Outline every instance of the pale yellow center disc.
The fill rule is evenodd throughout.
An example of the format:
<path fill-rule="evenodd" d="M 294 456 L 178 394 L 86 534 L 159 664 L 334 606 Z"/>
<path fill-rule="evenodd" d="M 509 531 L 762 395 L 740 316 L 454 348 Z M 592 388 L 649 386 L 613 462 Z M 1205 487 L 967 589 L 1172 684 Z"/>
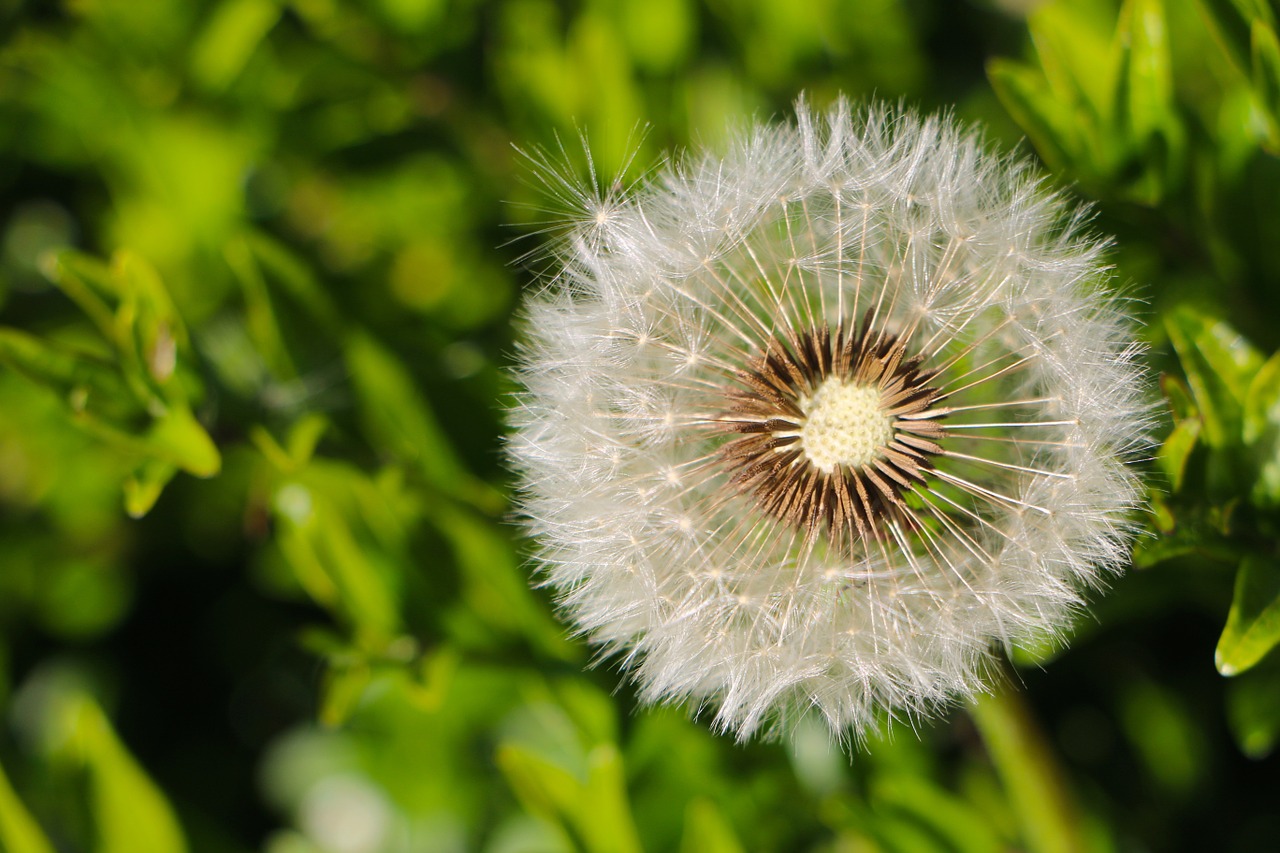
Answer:
<path fill-rule="evenodd" d="M 881 406 L 879 389 L 871 385 L 855 384 L 832 376 L 820 386 L 812 397 L 801 403 L 807 419 L 800 430 L 800 443 L 807 458 L 819 470 L 829 473 L 841 465 L 857 468 L 871 463 L 894 436 L 892 421 Z"/>

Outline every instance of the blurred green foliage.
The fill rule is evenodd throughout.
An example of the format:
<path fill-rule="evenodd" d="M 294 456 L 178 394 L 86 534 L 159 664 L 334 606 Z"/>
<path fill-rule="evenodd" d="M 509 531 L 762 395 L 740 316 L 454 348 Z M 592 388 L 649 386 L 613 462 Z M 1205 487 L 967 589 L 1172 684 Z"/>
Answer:
<path fill-rule="evenodd" d="M 557 625 L 510 525 L 500 447 L 512 313 L 522 286 L 536 286 L 540 230 L 561 214 L 530 186 L 517 150 L 570 150 L 581 135 L 603 180 L 640 178 L 662 152 L 694 141 L 714 145 L 751 118 L 783 114 L 801 91 L 820 104 L 840 91 L 953 109 L 1008 145 L 1025 135 L 1057 179 L 1098 204 L 1099 227 L 1118 236 L 1116 265 L 1147 307 L 1147 335 L 1169 412 L 1151 468 L 1154 509 L 1135 564 L 1046 671 L 1029 665 L 1017 676 L 1078 801 L 1076 849 L 1274 849 L 1280 703 L 1280 347 L 1280 52 L 1275 5 L 1264 0 L 792 1 L 775 0 L 149 0 L 8 0 L 0 5 L 0 479 L 0 850 L 57 851 L 635 851 L 1056 849 L 1027 823 L 1026 791 L 989 754 L 963 713 L 918 731 L 897 728 L 851 755 L 807 725 L 789 743 L 733 745 L 678 710 L 637 711 L 625 683 Z"/>

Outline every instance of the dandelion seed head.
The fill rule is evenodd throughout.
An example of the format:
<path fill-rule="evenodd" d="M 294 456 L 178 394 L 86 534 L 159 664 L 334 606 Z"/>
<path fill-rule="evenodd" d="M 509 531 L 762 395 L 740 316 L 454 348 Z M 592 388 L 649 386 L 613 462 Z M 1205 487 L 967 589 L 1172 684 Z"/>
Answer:
<path fill-rule="evenodd" d="M 510 457 L 520 476 L 520 506 L 538 548 L 544 579 L 572 627 L 630 670 L 646 702 L 685 702 L 714 714 L 714 726 L 741 736 L 784 729 L 802 713 L 819 714 L 838 734 L 860 737 L 887 715 L 912 719 L 985 689 L 992 651 L 1061 636 L 1085 599 L 1126 561 L 1140 488 L 1126 461 L 1147 448 L 1148 419 L 1140 348 L 1104 261 L 1106 243 L 1087 231 L 1087 216 L 1018 159 L 998 155 L 950 119 L 840 101 L 823 113 L 799 104 L 794 125 L 756 126 L 723 151 L 673 161 L 638 185 L 606 196 L 574 188 L 559 170 L 548 179 L 555 194 L 584 200 L 578 223 L 555 246 L 555 277 L 526 303 Z"/>

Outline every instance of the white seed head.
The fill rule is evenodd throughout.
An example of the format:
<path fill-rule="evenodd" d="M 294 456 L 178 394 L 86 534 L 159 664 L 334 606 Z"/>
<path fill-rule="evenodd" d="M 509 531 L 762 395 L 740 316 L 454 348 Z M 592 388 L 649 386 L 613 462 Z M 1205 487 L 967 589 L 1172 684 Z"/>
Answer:
<path fill-rule="evenodd" d="M 1056 638 L 1067 626 L 1085 591 L 1125 564 L 1140 488 L 1125 460 L 1146 448 L 1148 425 L 1141 352 L 1102 259 L 1105 244 L 1083 231 L 1084 215 L 1019 160 L 996 155 L 947 118 L 923 117 L 876 104 L 855 112 L 843 100 L 821 115 L 800 104 L 794 126 L 757 126 L 724 152 L 679 161 L 629 193 L 552 189 L 583 204 L 578 224 L 558 246 L 559 277 L 527 302 L 510 455 L 521 479 L 520 505 L 565 618 L 607 653 L 620 655 L 648 701 L 680 701 L 715 709 L 715 725 L 742 737 L 817 712 L 840 734 L 862 735 L 885 715 L 914 717 L 984 689 L 992 648 Z"/>

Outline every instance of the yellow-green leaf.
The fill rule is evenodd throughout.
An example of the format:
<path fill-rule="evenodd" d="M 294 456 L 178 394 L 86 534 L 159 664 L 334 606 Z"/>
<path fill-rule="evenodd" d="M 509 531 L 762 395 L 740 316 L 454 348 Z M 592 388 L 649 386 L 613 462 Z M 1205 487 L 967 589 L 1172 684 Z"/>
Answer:
<path fill-rule="evenodd" d="M 528 748 L 510 742 L 498 747 L 497 762 L 517 796 L 527 810 L 557 824 L 588 853 L 640 853 L 641 847 L 628 802 L 621 756 L 613 745 L 599 745 L 587 754 L 587 779 L 580 779 L 567 769 Z"/>
<path fill-rule="evenodd" d="M 712 801 L 704 798 L 692 800 L 685 812 L 684 830 L 681 841 L 680 853 L 744 853 L 744 848 L 734 833 L 732 826 Z"/>
<path fill-rule="evenodd" d="M 90 357 L 70 352 L 20 330 L 0 328 L 0 364 L 4 364 L 34 382 L 54 392 L 77 417 L 93 417 L 118 428 L 128 429 L 127 423 L 140 422 L 144 416 L 128 387 L 111 365 Z"/>
<path fill-rule="evenodd" d="M 1254 20 L 1251 32 L 1251 48 L 1254 91 L 1267 116 L 1269 133 L 1265 144 L 1272 153 L 1280 153 L 1280 44 L 1273 26 L 1260 20 Z"/>
<path fill-rule="evenodd" d="M 144 517 L 153 507 L 164 488 L 176 473 L 177 469 L 169 463 L 156 459 L 150 459 L 143 462 L 124 483 L 125 508 L 128 515 L 134 519 Z"/>
<path fill-rule="evenodd" d="M 0 768 L 0 848 L 7 853 L 54 853 L 54 848 L 15 792 L 2 768 Z"/>
<path fill-rule="evenodd" d="M 976 809 L 923 777 L 902 773 L 884 775 L 875 781 L 872 792 L 873 801 L 878 809 L 892 809 L 931 829 L 933 835 L 947 841 L 946 848 L 964 853 L 997 853 L 1005 848 L 1004 843 L 992 830 L 988 823 Z"/>
<path fill-rule="evenodd" d="M 1138 143 L 1169 125 L 1171 121 L 1170 111 L 1173 98 L 1172 72 L 1168 41 L 1168 29 L 1161 0 L 1127 0 L 1121 10 L 1116 36 L 1120 58 L 1118 67 L 1115 117 L 1126 125 L 1130 136 Z"/>
<path fill-rule="evenodd" d="M 190 411 L 184 405 L 172 407 L 154 423 L 147 437 L 147 443 L 157 456 L 196 476 L 209 477 L 216 475 L 221 469 L 221 456 L 211 437 Z"/>
<path fill-rule="evenodd" d="M 1204 437 L 1211 446 L 1219 448 L 1240 440 L 1242 409 L 1249 385 L 1264 363 L 1261 354 L 1227 323 L 1204 315 L 1189 307 L 1181 307 L 1166 315 L 1165 325 L 1181 363 L 1204 423 Z"/>
<path fill-rule="evenodd" d="M 235 79 L 263 38 L 278 20 L 281 11 L 279 3 L 274 0 L 230 0 L 217 6 L 213 15 L 191 50 L 191 68 L 194 77 L 210 89 L 223 89 Z"/>
<path fill-rule="evenodd" d="M 69 699 L 61 709 L 71 747 L 89 772 L 91 780 L 91 807 L 101 853 L 184 853 L 187 847 L 176 816 L 163 794 L 124 746 L 97 704 L 86 696 Z"/>
<path fill-rule="evenodd" d="M 1077 160 L 1080 152 L 1077 125 L 1071 111 L 1056 99 L 1042 73 L 1021 63 L 1000 59 L 994 59 L 987 63 L 987 75 L 996 93 L 1004 107 L 1022 128 L 1047 164 L 1054 168 L 1063 168 Z"/>
<path fill-rule="evenodd" d="M 1200 419 L 1189 419 L 1178 422 L 1160 449 L 1157 459 L 1160 468 L 1167 478 L 1173 491 L 1177 492 L 1181 487 L 1187 461 L 1196 444 L 1201 431 L 1202 425 Z"/>
<path fill-rule="evenodd" d="M 1254 502 L 1262 506 L 1280 505 L 1280 352 L 1276 352 L 1256 375 L 1250 385 L 1245 401 L 1243 439 L 1253 453 L 1257 471 L 1253 492 Z"/>
<path fill-rule="evenodd" d="M 1244 672 L 1259 662 L 1280 640 L 1280 563 L 1259 555 L 1249 555 L 1243 559 L 1237 572 L 1234 595 L 1226 626 L 1219 640 L 1215 656 L 1216 665 L 1221 674 L 1231 676 Z"/>
<path fill-rule="evenodd" d="M 344 724 L 355 710 L 372 680 L 372 672 L 367 663 L 361 661 L 342 664 L 331 664 L 326 672 L 321 692 L 321 703 L 318 714 L 319 721 L 325 726 L 336 727 Z"/>
<path fill-rule="evenodd" d="M 622 758 L 617 748 L 611 744 L 603 744 L 593 748 L 588 754 L 588 780 L 578 805 L 579 816 L 589 849 L 601 853 L 641 853 L 642 849 L 631 813 Z"/>
<path fill-rule="evenodd" d="M 1170 409 L 1176 421 L 1198 417 L 1199 411 L 1189 389 L 1184 382 L 1176 376 L 1169 374 L 1163 374 L 1160 378 L 1160 386 L 1168 401 Z"/>
<path fill-rule="evenodd" d="M 508 783 L 526 810 L 554 823 L 563 823 L 565 808 L 571 808 L 577 797 L 582 783 L 572 773 L 530 749 L 513 743 L 504 743 L 497 749 L 496 760 Z"/>

